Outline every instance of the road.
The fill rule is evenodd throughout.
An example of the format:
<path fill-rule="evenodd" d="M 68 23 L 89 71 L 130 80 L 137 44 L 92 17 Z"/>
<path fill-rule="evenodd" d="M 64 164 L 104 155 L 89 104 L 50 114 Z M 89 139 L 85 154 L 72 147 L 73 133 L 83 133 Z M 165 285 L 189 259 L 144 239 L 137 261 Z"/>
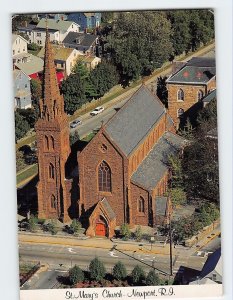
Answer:
<path fill-rule="evenodd" d="M 104 264 L 108 272 L 111 272 L 114 265 L 119 260 L 125 265 L 129 274 L 131 272 L 135 265 L 140 265 L 147 272 L 152 268 L 162 273 L 162 271 L 168 274 L 170 273 L 170 259 L 169 255 L 162 255 L 148 254 L 137 252 L 122 252 L 114 249 L 84 248 L 79 246 L 68 247 L 59 245 L 41 244 L 19 243 L 19 250 L 21 261 L 39 261 L 43 264 L 48 266 L 47 270 L 33 276 L 28 282 L 23 285 L 22 289 L 29 289 L 52 288 L 57 282 L 57 277 L 63 275 L 67 272 L 69 268 L 75 265 L 79 265 L 84 270 L 88 270 L 89 263 L 93 258 L 98 257 Z M 202 256 L 194 256 L 189 252 L 185 250 L 181 247 L 173 257 L 173 273 L 182 272 L 185 267 L 197 270 L 201 270 L 207 258 Z"/>

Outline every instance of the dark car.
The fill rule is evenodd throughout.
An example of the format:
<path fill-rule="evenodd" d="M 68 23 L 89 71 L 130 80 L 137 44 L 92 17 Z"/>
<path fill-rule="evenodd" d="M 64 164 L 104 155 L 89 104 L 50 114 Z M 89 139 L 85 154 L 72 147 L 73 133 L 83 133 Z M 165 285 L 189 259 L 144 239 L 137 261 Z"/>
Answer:
<path fill-rule="evenodd" d="M 82 121 L 80 120 L 76 120 L 71 123 L 70 124 L 70 128 L 76 128 L 77 126 L 82 124 Z"/>

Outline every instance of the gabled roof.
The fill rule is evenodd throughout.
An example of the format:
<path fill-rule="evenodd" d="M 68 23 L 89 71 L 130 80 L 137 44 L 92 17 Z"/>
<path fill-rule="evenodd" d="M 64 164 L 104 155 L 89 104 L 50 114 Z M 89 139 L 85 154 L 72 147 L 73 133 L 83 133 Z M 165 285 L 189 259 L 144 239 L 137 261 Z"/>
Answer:
<path fill-rule="evenodd" d="M 16 40 L 17 38 L 21 38 L 23 40 L 27 43 L 28 43 L 28 41 L 20 35 L 14 34 L 12 34 L 12 45 Z"/>
<path fill-rule="evenodd" d="M 72 21 L 68 21 L 58 20 L 48 19 L 46 25 L 46 19 L 44 18 L 42 19 L 41 19 L 39 23 L 38 23 L 36 27 L 39 28 L 46 28 L 48 26 L 49 29 L 60 30 L 64 31 L 68 30 L 70 26 L 74 23 L 79 27 L 81 26 Z"/>
<path fill-rule="evenodd" d="M 16 79 L 20 73 L 27 77 L 28 77 L 29 80 L 31 80 L 31 78 L 21 70 L 19 69 L 14 69 L 13 72 L 13 79 L 16 80 Z"/>
<path fill-rule="evenodd" d="M 40 58 L 36 56 L 32 55 L 31 55 L 29 60 L 25 63 L 16 63 L 15 65 L 18 69 L 22 70 L 25 74 L 30 75 L 39 72 L 43 71 L 44 61 Z"/>
<path fill-rule="evenodd" d="M 109 121 L 105 124 L 104 129 L 110 138 L 121 150 L 128 157 L 133 151 L 140 143 L 143 139 L 155 125 L 159 120 L 165 113 L 165 109 L 159 99 L 154 95 L 143 85 L 138 89 L 138 90 Z"/>
<path fill-rule="evenodd" d="M 167 81 L 169 83 L 182 83 L 186 84 L 190 83 L 197 84 L 205 84 L 215 76 L 216 74 L 215 59 L 211 58 L 207 58 L 195 57 L 189 61 L 180 69 L 169 77 Z"/>
<path fill-rule="evenodd" d="M 72 48 L 68 48 L 56 46 L 52 46 L 54 54 L 54 58 L 55 60 L 59 60 L 66 61 L 72 53 L 75 50 Z M 39 57 L 44 58 L 45 48 L 43 47 L 39 52 L 37 55 Z"/>
<path fill-rule="evenodd" d="M 137 169 L 133 174 L 131 178 L 132 183 L 134 183 L 144 187 L 148 190 L 153 190 L 164 175 L 168 170 L 168 160 L 169 156 L 174 154 L 186 144 L 186 140 L 179 136 L 170 132 L 166 132 L 158 141 L 154 146 L 146 157 L 142 162 Z"/>
<path fill-rule="evenodd" d="M 100 202 L 106 211 L 108 216 L 110 220 L 112 220 L 116 218 L 116 214 L 115 213 L 111 207 L 109 203 L 106 199 L 107 198 L 103 198 Z"/>
<path fill-rule="evenodd" d="M 63 43 L 68 44 L 74 44 L 75 47 L 79 47 L 77 46 L 83 47 L 87 47 L 87 48 L 91 47 L 93 43 L 94 43 L 97 38 L 97 35 L 89 34 L 80 33 L 74 32 L 69 32 L 68 34 L 63 41 Z M 76 41 L 76 39 L 80 39 L 80 43 L 78 44 Z"/>

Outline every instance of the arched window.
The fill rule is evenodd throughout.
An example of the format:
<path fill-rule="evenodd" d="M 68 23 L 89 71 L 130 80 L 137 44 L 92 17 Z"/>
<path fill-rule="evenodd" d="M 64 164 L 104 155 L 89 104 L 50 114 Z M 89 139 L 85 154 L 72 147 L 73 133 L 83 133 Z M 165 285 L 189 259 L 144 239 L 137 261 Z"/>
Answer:
<path fill-rule="evenodd" d="M 49 140 L 48 136 L 45 136 L 45 149 L 48 150 L 49 150 Z"/>
<path fill-rule="evenodd" d="M 199 101 L 203 98 L 204 94 L 202 90 L 199 90 L 197 94 L 198 101 Z"/>
<path fill-rule="evenodd" d="M 53 164 L 51 162 L 49 165 L 49 177 L 50 179 L 54 179 L 55 177 L 55 169 Z"/>
<path fill-rule="evenodd" d="M 177 100 L 182 101 L 184 101 L 184 91 L 181 89 L 179 89 L 177 93 Z"/>
<path fill-rule="evenodd" d="M 51 195 L 50 202 L 51 207 L 52 209 L 56 209 L 57 207 L 56 203 L 56 199 L 54 195 Z"/>
<path fill-rule="evenodd" d="M 182 117 L 182 116 L 184 112 L 185 111 L 181 108 L 180 107 L 177 111 L 177 116 L 178 118 Z"/>
<path fill-rule="evenodd" d="M 51 146 L 54 151 L 54 140 L 53 136 L 49 137 L 51 138 Z"/>
<path fill-rule="evenodd" d="M 99 191 L 102 191 L 111 192 L 111 172 L 110 168 L 106 162 L 104 160 L 100 165 L 98 171 L 98 179 Z"/>
<path fill-rule="evenodd" d="M 145 202 L 143 197 L 140 197 L 138 201 L 138 212 L 140 212 L 144 213 L 145 211 Z"/>

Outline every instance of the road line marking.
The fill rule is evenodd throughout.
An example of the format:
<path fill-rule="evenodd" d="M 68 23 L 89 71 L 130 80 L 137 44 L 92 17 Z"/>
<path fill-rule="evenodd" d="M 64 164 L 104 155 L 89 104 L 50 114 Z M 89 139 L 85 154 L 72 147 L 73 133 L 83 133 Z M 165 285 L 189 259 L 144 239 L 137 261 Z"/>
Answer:
<path fill-rule="evenodd" d="M 115 255 L 114 251 L 110 251 L 109 253 L 111 257 L 116 257 L 116 258 L 120 256 Z"/>
<path fill-rule="evenodd" d="M 67 250 L 71 253 L 77 254 L 76 253 L 78 252 L 73 251 L 73 248 L 68 248 Z"/>

